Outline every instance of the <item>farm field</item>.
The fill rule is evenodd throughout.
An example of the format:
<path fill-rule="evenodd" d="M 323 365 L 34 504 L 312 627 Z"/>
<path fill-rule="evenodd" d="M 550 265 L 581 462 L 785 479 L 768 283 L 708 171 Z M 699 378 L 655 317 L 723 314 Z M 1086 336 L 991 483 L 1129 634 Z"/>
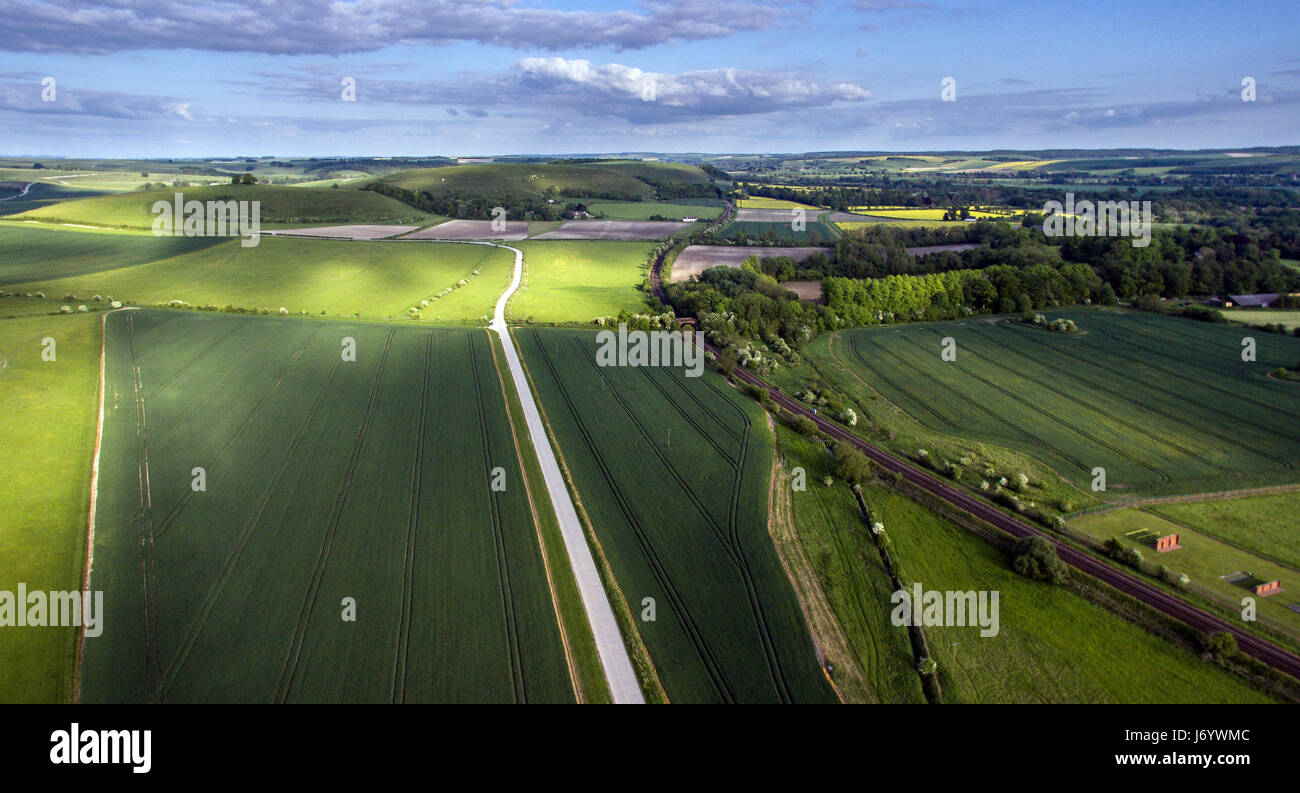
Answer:
<path fill-rule="evenodd" d="M 781 199 L 759 196 L 742 198 L 738 200 L 737 205 L 739 209 L 774 210 L 786 210 L 794 208 L 800 208 L 817 211 L 821 208 L 810 204 Z"/>
<path fill-rule="evenodd" d="M 35 224 L 0 223 L 0 247 L 5 253 L 0 259 L 0 287 L 27 282 L 96 274 L 115 269 L 159 261 L 198 251 L 220 244 L 223 240 L 211 238 L 157 237 L 149 234 L 47 227 Z"/>
<path fill-rule="evenodd" d="M 417 226 L 373 225 L 344 225 L 337 226 L 298 228 L 267 232 L 272 235 L 295 237 L 313 237 L 333 239 L 364 240 L 380 239 L 402 235 L 416 230 Z"/>
<path fill-rule="evenodd" d="M 677 218 L 692 216 L 704 221 L 716 219 L 722 213 L 722 206 L 715 204 L 706 204 L 702 198 L 700 203 L 683 203 L 658 201 L 626 202 L 596 200 L 585 202 L 590 212 L 605 215 L 607 220 L 649 221 L 654 216 Z M 566 199 L 580 201 L 583 199 Z"/>
<path fill-rule="evenodd" d="M 832 249 L 824 247 L 783 247 L 690 245 L 684 248 L 672 262 L 671 282 L 685 281 L 707 269 L 718 266 L 739 267 L 745 259 L 752 255 L 762 258 L 777 257 L 789 257 L 800 262 L 815 253 L 829 254 Z"/>
<path fill-rule="evenodd" d="M 1243 598 L 1252 595 L 1250 587 L 1274 580 L 1280 580 L 1282 591 L 1268 597 L 1255 598 L 1261 622 L 1270 623 L 1283 631 L 1295 641 L 1300 641 L 1300 612 L 1292 607 L 1300 608 L 1300 571 L 1144 510 L 1130 508 L 1101 513 L 1083 515 L 1068 521 L 1071 529 L 1091 536 L 1102 542 L 1113 537 L 1141 551 L 1147 571 L 1153 571 L 1163 564 L 1175 575 L 1185 573 L 1190 577 L 1192 591 L 1209 597 L 1236 614 L 1240 611 Z M 1155 538 L 1178 533 L 1180 549 L 1160 553 L 1155 550 Z"/>
<path fill-rule="evenodd" d="M 528 328 L 516 332 L 537 395 L 563 455 L 573 488 L 633 614 L 640 615 L 647 597 L 655 598 L 656 620 L 636 622 L 670 702 L 826 702 L 834 697 L 821 672 L 795 598 L 766 530 L 767 498 L 772 447 L 762 411 L 735 393 L 710 371 L 699 379 L 685 377 L 680 369 L 596 366 L 594 332 Z"/>
<path fill-rule="evenodd" d="M 0 297 L 0 357 L 0 399 L 6 419 L 0 423 L 0 447 L 40 464 L 7 465 L 0 481 L 0 511 L 7 517 L 0 525 L 0 591 L 15 592 L 21 582 L 31 591 L 73 591 L 80 590 L 89 498 L 90 463 L 94 444 L 101 316 L 97 315 L 48 316 L 51 301 Z M 64 702 L 72 697 L 73 661 L 77 632 L 75 628 L 11 627 L 0 630 L 0 702 Z M 43 338 L 54 338 L 54 361 L 42 360 Z"/>
<path fill-rule="evenodd" d="M 851 210 L 862 215 L 891 219 L 912 220 L 937 220 L 942 221 L 949 208 L 892 208 L 852 207 Z M 974 218 L 1005 219 L 1009 216 L 1005 213 L 1002 213 L 972 209 L 969 214 Z"/>
<path fill-rule="evenodd" d="M 481 316 L 490 316 L 493 304 L 510 279 L 514 260 L 510 252 L 484 245 L 425 242 L 361 242 L 263 237 L 257 246 L 245 248 L 236 240 L 228 240 L 190 253 L 134 266 L 18 285 L 22 291 L 43 290 L 50 296 L 102 294 L 148 306 L 180 299 L 195 306 L 214 305 L 277 312 L 281 306 L 294 314 L 376 317 L 406 317 L 411 307 L 421 307 L 420 317 L 429 321 L 479 324 Z M 438 299 L 430 299 L 447 289 L 452 291 Z M 432 300 L 426 308 L 419 304 L 426 299 Z"/>
<path fill-rule="evenodd" d="M 648 199 L 654 195 L 655 189 L 651 183 L 676 182 L 691 184 L 707 184 L 710 180 L 703 171 L 693 166 L 634 160 L 587 163 L 491 163 L 408 170 L 382 177 L 380 182 L 402 188 L 425 191 L 435 194 L 465 193 L 487 197 L 528 196 L 545 196 L 550 188 L 560 195 L 577 195 L 636 201 Z"/>
<path fill-rule="evenodd" d="M 645 276 L 644 267 L 655 246 L 652 242 L 589 240 L 567 241 L 529 241 L 512 244 L 524 253 L 524 280 L 507 307 L 507 317 L 511 322 L 572 323 L 590 324 L 597 317 L 616 315 L 624 309 L 639 314 L 649 310 L 649 304 L 640 286 Z"/>
<path fill-rule="evenodd" d="M 260 221 L 263 225 L 284 224 L 320 225 L 325 224 L 392 224 L 420 222 L 429 215 L 396 200 L 368 191 L 259 185 L 225 185 L 121 193 L 70 200 L 13 215 L 9 219 L 30 220 L 54 224 L 81 224 L 100 227 L 151 230 L 155 216 L 150 209 L 157 200 L 173 202 L 177 192 L 182 192 L 186 201 L 260 201 Z"/>
<path fill-rule="evenodd" d="M 597 220 L 574 220 L 565 222 L 557 228 L 535 236 L 538 240 L 661 240 L 690 227 L 692 224 L 680 222 Z"/>
<path fill-rule="evenodd" d="M 145 310 L 113 313 L 109 319 L 106 415 L 92 589 L 103 589 L 109 630 L 87 642 L 83 694 L 84 701 L 498 702 L 571 701 L 574 695 L 488 338 L 482 331 L 362 325 Z M 344 337 L 355 339 L 356 361 L 340 360 Z M 489 485 L 495 468 L 504 469 L 505 490 L 497 493 Z M 195 465 L 206 469 L 205 490 L 192 488 Z M 355 599 L 355 621 L 348 621 L 346 597 Z"/>
<path fill-rule="evenodd" d="M 788 216 L 783 222 L 757 221 L 731 221 L 719 232 L 720 236 L 733 238 L 740 234 L 750 237 L 769 237 L 774 240 L 787 240 L 803 245 L 831 245 L 838 239 L 839 233 L 833 225 L 821 221 L 818 216 L 808 216 L 804 230 L 795 231 Z"/>
<path fill-rule="evenodd" d="M 1219 309 L 1224 317 L 1231 321 L 1252 324 L 1270 324 L 1280 323 L 1290 331 L 1300 326 L 1300 310 L 1268 309 L 1264 310 L 1250 309 Z"/>
<path fill-rule="evenodd" d="M 945 703 L 1261 702 L 1267 699 L 1230 675 L 1068 591 L 1024 578 L 1013 572 L 1004 552 L 881 484 L 867 484 L 862 491 L 874 519 L 883 523 L 892 543 L 891 553 L 905 583 L 920 582 L 926 590 L 999 591 L 1000 627 L 996 636 L 981 637 L 978 627 L 926 627 L 927 642 L 937 663 Z M 822 447 L 780 426 L 779 447 L 791 466 L 802 465 L 807 472 L 808 489 L 793 493 L 794 516 L 800 540 L 852 648 L 853 659 L 869 686 L 872 702 L 924 702 L 905 629 L 890 624 L 892 585 L 848 485 L 838 481 L 828 489 L 820 481 L 830 470 L 830 459 Z"/>
<path fill-rule="evenodd" d="M 1293 568 L 1300 569 L 1300 534 L 1297 530 L 1297 517 L 1300 513 L 1300 492 L 1293 492 L 1191 502 L 1155 504 L 1145 508 L 1171 521 L 1250 550 Z"/>
<path fill-rule="evenodd" d="M 1300 357 L 1300 339 L 1270 334 L 1258 337 L 1258 362 L 1242 363 L 1240 332 L 1228 327 L 1154 315 L 1106 311 L 1068 310 L 1049 313 L 1074 319 L 1083 332 L 1069 337 L 1015 324 L 975 320 L 854 330 L 841 333 L 835 344 L 835 357 L 883 396 L 930 429 L 950 436 L 1018 449 L 1032 455 L 1083 490 L 1089 489 L 1095 466 L 1106 469 L 1108 495 L 1214 491 L 1293 481 L 1300 454 L 1300 397 L 1291 384 L 1272 380 L 1265 373 Z M 956 340 L 956 361 L 942 362 L 939 347 L 946 336 Z"/>
<path fill-rule="evenodd" d="M 427 227 L 407 236 L 407 239 L 474 240 L 496 239 L 501 240 L 522 240 L 529 235 L 529 224 L 525 221 L 505 221 L 504 227 L 499 230 L 493 229 L 493 221 L 481 220 L 449 220 L 442 223 Z"/>

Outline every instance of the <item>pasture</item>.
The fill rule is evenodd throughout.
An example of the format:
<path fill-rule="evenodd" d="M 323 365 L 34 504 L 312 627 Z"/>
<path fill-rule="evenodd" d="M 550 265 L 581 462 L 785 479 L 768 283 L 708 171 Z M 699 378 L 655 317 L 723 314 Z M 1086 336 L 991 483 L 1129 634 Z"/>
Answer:
<path fill-rule="evenodd" d="M 887 487 L 871 483 L 862 489 L 873 520 L 882 522 L 892 545 L 891 553 L 904 583 L 920 582 L 925 590 L 999 592 L 999 630 L 995 636 L 981 637 L 978 626 L 925 627 L 928 645 L 937 663 L 945 703 L 1261 702 L 1267 698 L 1232 676 L 1066 590 L 1024 578 L 1013 572 L 1004 552 Z M 825 449 L 779 426 L 779 450 L 790 466 L 803 466 L 807 472 L 807 490 L 793 493 L 793 514 L 800 541 L 851 649 L 852 660 L 868 687 L 866 701 L 895 703 L 924 702 L 905 629 L 890 623 L 892 584 L 848 484 L 838 481 L 829 488 L 820 483 L 832 466 Z"/>
<path fill-rule="evenodd" d="M 590 212 L 611 220 L 649 221 L 655 216 L 671 218 L 690 216 L 706 221 L 715 219 L 723 212 L 720 203 L 707 203 L 707 199 L 697 199 L 698 203 L 656 201 L 628 202 L 594 200 L 585 202 Z M 583 199 L 566 199 L 566 201 L 583 201 Z"/>
<path fill-rule="evenodd" d="M 702 378 L 686 378 L 681 369 L 596 366 L 594 332 L 528 328 L 515 331 L 539 401 L 561 450 L 576 495 L 609 562 L 671 702 L 826 702 L 834 697 L 821 672 L 793 592 L 766 530 L 772 442 L 762 411 L 707 370 Z M 654 598 L 656 620 L 641 620 L 646 598 Z"/>
<path fill-rule="evenodd" d="M 1243 548 L 1293 568 L 1300 569 L 1300 532 L 1296 531 L 1297 517 L 1300 513 L 1300 492 L 1291 492 L 1211 500 L 1149 505 L 1148 510 L 1166 519 Z"/>
<path fill-rule="evenodd" d="M 0 287 L 28 282 L 60 279 L 77 276 L 89 276 L 120 268 L 160 261 L 205 249 L 225 241 L 213 238 L 157 237 L 147 234 L 47 227 L 35 224 L 0 223 L 0 247 L 5 253 L 0 259 Z"/>
<path fill-rule="evenodd" d="M 0 525 L 0 591 L 15 592 L 21 582 L 31 591 L 73 591 L 80 590 L 89 500 L 90 468 L 94 442 L 101 318 L 98 314 L 46 315 L 57 303 L 34 299 L 0 298 L 0 357 L 0 404 L 4 405 L 5 420 L 0 423 L 0 447 L 11 455 L 0 482 L 0 511 L 6 516 Z M 77 629 L 67 627 L 0 627 L 0 703 L 46 703 L 67 701 L 72 697 L 73 663 Z M 54 361 L 42 360 L 43 338 L 54 339 Z"/>
<path fill-rule="evenodd" d="M 640 286 L 645 276 L 645 266 L 654 248 L 654 243 L 621 241 L 528 241 L 513 244 L 524 253 L 524 279 L 507 306 L 507 317 L 510 322 L 569 323 L 589 324 L 597 317 L 617 315 L 622 309 L 642 314 L 650 309 L 650 304 Z"/>
<path fill-rule="evenodd" d="M 1300 339 L 1260 333 L 1257 362 L 1243 363 L 1240 331 L 1225 326 L 1154 315 L 1108 311 L 1068 310 L 1047 313 L 1075 319 L 1083 333 L 1067 336 L 1021 325 L 980 319 L 943 323 L 912 324 L 846 331 L 835 343 L 836 362 L 845 366 L 870 387 L 931 430 L 957 438 L 1016 449 L 1034 457 L 1086 492 L 1098 466 L 1105 469 L 1107 490 L 1100 497 L 1183 492 L 1204 492 L 1293 481 L 1300 458 L 1300 399 L 1292 384 L 1269 379 L 1266 372 L 1300 358 Z M 941 360 L 942 339 L 955 340 L 956 361 Z"/>
<path fill-rule="evenodd" d="M 1268 309 L 1220 309 L 1223 316 L 1233 322 L 1252 324 L 1281 324 L 1289 331 L 1293 331 L 1300 326 L 1300 310 Z"/>
<path fill-rule="evenodd" d="M 362 325 L 145 310 L 113 313 L 108 322 L 107 400 L 92 588 L 105 591 L 106 631 L 87 643 L 82 699 L 93 702 L 566 702 L 574 697 L 535 527 L 532 522 L 489 339 L 483 331 Z M 340 355 L 346 338 L 355 340 L 355 361 Z M 503 491 L 491 489 L 496 467 L 502 469 Z M 194 486 L 195 466 L 205 469 L 204 488 Z"/>
<path fill-rule="evenodd" d="M 180 300 L 196 306 L 232 307 L 273 312 L 284 306 L 290 314 L 407 318 L 416 307 L 422 320 L 473 324 L 490 315 L 496 299 L 510 281 L 514 255 L 486 245 L 422 242 L 355 242 L 343 240 L 295 239 L 263 236 L 256 247 L 241 247 L 239 240 L 226 240 L 188 253 L 132 266 L 19 285 L 26 291 L 44 290 L 49 296 L 102 294 L 140 305 L 154 305 Z M 137 238 L 156 245 L 169 239 Z"/>

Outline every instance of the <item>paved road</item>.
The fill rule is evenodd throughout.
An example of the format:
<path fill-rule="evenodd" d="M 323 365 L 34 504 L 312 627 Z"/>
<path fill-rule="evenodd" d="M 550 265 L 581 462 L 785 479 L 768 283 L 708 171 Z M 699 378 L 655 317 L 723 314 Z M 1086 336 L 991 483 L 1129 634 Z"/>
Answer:
<path fill-rule="evenodd" d="M 884 469 L 899 473 L 908 480 L 959 509 L 975 516 L 1018 538 L 1034 535 L 1042 536 L 1053 543 L 1061 559 L 1071 566 L 1198 630 L 1206 632 L 1227 631 L 1233 635 L 1241 651 L 1293 677 L 1300 679 L 1300 656 L 1246 631 L 1239 626 L 1190 604 L 1180 598 L 1110 565 L 1089 554 L 1063 542 L 1050 533 L 1008 515 L 908 462 L 870 444 L 833 421 L 814 413 L 803 403 L 788 396 L 739 365 L 734 371 L 738 380 L 768 389 L 774 402 L 792 413 L 804 416 L 815 422 L 822 431 L 834 438 L 851 444 Z M 659 270 L 662 262 L 661 256 L 651 269 L 652 288 L 662 302 L 666 302 Z M 718 350 L 707 343 L 706 348 L 717 354 Z"/>
<path fill-rule="evenodd" d="M 514 273 L 510 286 L 498 300 L 490 327 L 501 339 L 510 372 L 522 406 L 532 444 L 536 451 L 550 498 L 555 510 L 572 568 L 581 594 L 613 700 L 621 704 L 644 704 L 643 696 L 611 606 L 546 432 L 521 364 L 518 353 L 505 321 L 505 306 L 521 282 L 523 252 L 509 246 L 497 245 L 515 253 Z"/>

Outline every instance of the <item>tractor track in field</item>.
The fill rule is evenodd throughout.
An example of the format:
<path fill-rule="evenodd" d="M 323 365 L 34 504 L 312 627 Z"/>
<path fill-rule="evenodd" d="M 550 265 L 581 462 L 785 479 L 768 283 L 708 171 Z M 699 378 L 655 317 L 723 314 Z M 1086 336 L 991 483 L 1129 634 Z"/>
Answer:
<path fill-rule="evenodd" d="M 228 340 L 246 328 L 251 320 L 245 318 L 216 340 L 176 370 L 153 390 L 148 396 L 149 400 L 155 399 L 175 381 L 188 371 L 193 365 L 205 358 Z"/>
<path fill-rule="evenodd" d="M 517 612 L 511 580 L 499 501 L 490 484 L 492 465 L 491 439 L 488 432 L 477 357 L 473 335 L 466 335 L 469 348 L 470 367 L 473 377 L 480 433 L 480 447 L 484 472 L 489 478 L 488 496 L 493 525 L 498 581 L 501 592 L 504 625 L 511 668 L 512 687 L 515 703 L 528 701 L 520 647 Z"/>
<path fill-rule="evenodd" d="M 334 364 L 287 446 L 279 467 L 259 496 L 253 511 L 224 560 L 194 619 L 187 628 L 179 647 L 165 671 L 166 680 L 174 680 L 180 669 L 188 658 L 212 611 L 232 576 L 267 507 L 280 484 L 311 424 L 342 362 L 340 357 Z"/>
<path fill-rule="evenodd" d="M 715 691 L 724 702 L 735 702 L 735 696 L 713 652 L 700 629 L 693 619 L 661 558 L 657 554 L 604 458 L 600 453 L 593 438 L 543 343 L 534 332 L 534 342 L 584 442 L 624 517 L 632 531 L 655 579 L 663 590 L 672 607 L 671 614 L 693 647 L 705 670 Z"/>
<path fill-rule="evenodd" d="M 134 312 L 127 315 L 127 337 L 131 360 L 133 396 L 136 410 L 136 438 L 139 493 L 140 537 L 145 643 L 145 665 L 147 696 L 150 703 L 163 701 L 165 691 L 161 675 L 161 655 L 158 631 L 158 604 L 156 558 L 154 552 L 154 526 L 152 510 L 144 388 L 134 334 Z"/>
<path fill-rule="evenodd" d="M 1252 447 L 1245 443 L 1226 434 L 1217 431 L 1210 425 L 1203 423 L 1196 428 L 1199 434 L 1210 436 L 1223 443 L 1243 450 L 1271 461 L 1286 468 L 1295 468 L 1294 463 Z M 1114 369 L 1067 350 L 1050 348 L 1052 352 L 1062 354 L 1066 357 L 1109 373 L 1122 380 L 1131 379 L 1131 374 Z M 1180 402 L 1195 404 L 1193 400 L 1174 390 L 1163 387 L 1155 383 L 1142 383 L 1146 387 L 1152 389 Z M 1157 407 L 1143 403 L 1141 407 L 1175 422 L 1183 423 L 1182 420 Z M 1130 399 L 1102 385 L 1097 384 L 1089 378 L 1081 378 L 1076 369 L 1072 377 L 1087 380 L 1089 385 L 1123 399 Z M 1266 430 L 1253 422 L 1234 415 L 1231 419 L 1259 433 L 1267 434 Z M 1178 446 L 1170 441 L 1164 441 L 1185 454 L 1198 457 L 1198 452 Z M 1116 419 L 1140 434 L 1146 433 L 1147 429 L 1126 423 L 1116 417 Z M 1040 347 L 1046 346 L 1046 341 L 1033 336 L 1031 330 L 1030 335 L 1032 343 Z M 1208 383 L 1199 383 L 1222 393 L 1232 393 Z M 1230 470 L 1233 466 L 1209 464 L 1221 470 Z M 1232 395 L 1236 398 L 1245 401 L 1254 401 L 1249 397 L 1242 395 Z M 1173 373 L 1154 367 L 1163 374 L 1175 377 Z M 1275 408 L 1265 408 L 1280 413 L 1286 412 Z M 1011 349 L 997 342 L 993 342 L 1006 349 Z M 1186 380 L 1185 375 L 1178 378 Z M 1088 405 L 1082 400 L 1074 399 Z M 1104 410 L 1099 412 L 1110 413 Z"/>
<path fill-rule="evenodd" d="M 310 341 L 316 336 L 314 332 L 295 352 L 279 371 L 270 388 L 251 409 L 239 427 L 231 434 L 223 445 L 217 452 L 212 463 L 206 467 L 207 474 L 217 470 L 229 451 L 244 433 L 254 422 L 259 413 L 275 394 L 282 382 L 285 375 L 306 349 Z M 163 536 L 188 505 L 195 494 L 194 490 L 188 489 L 181 498 L 165 515 L 158 528 L 157 536 Z"/>
<path fill-rule="evenodd" d="M 391 693 L 391 701 L 396 704 L 405 702 L 406 673 L 409 663 L 409 638 L 413 606 L 414 568 L 422 482 L 424 447 L 427 430 L 429 383 L 432 365 L 433 331 L 427 333 L 423 365 L 416 449 L 412 469 L 406 543 L 403 564 L 403 588 L 399 622 L 398 641 L 395 655 Z"/>
<path fill-rule="evenodd" d="M 328 563 L 351 484 L 364 447 L 376 408 L 395 332 L 390 329 L 387 335 L 370 393 L 366 411 L 359 429 L 327 523 L 318 554 L 318 558 L 295 628 L 295 633 L 285 660 L 276 697 L 278 703 L 287 702 L 295 680 L 303 646 Z"/>
<path fill-rule="evenodd" d="M 695 417 L 681 407 L 672 397 L 667 390 L 650 371 L 651 367 L 635 367 L 639 370 L 664 399 L 668 403 L 672 406 L 674 411 L 680 416 L 725 460 L 734 468 L 739 464 L 737 457 L 726 450 L 707 432 Z"/>

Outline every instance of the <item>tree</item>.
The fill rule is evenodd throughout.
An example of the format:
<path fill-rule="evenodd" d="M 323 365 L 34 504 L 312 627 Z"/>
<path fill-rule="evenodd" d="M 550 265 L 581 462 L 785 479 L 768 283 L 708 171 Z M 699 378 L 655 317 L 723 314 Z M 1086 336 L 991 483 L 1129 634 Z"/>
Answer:
<path fill-rule="evenodd" d="M 1053 544 L 1042 536 L 1034 535 L 1020 539 L 1014 547 L 1013 569 L 1018 573 L 1030 578 L 1056 584 L 1062 584 L 1067 577 L 1069 568 L 1059 557 Z"/>
<path fill-rule="evenodd" d="M 835 458 L 834 471 L 835 475 L 844 481 L 856 484 L 870 478 L 871 474 L 870 461 L 859 451 L 847 442 L 839 441 L 834 444 L 832 451 Z"/>
<path fill-rule="evenodd" d="M 1204 636 L 1202 642 L 1205 651 L 1219 661 L 1227 660 L 1237 655 L 1238 647 L 1235 638 L 1230 632 L 1220 631 Z"/>

